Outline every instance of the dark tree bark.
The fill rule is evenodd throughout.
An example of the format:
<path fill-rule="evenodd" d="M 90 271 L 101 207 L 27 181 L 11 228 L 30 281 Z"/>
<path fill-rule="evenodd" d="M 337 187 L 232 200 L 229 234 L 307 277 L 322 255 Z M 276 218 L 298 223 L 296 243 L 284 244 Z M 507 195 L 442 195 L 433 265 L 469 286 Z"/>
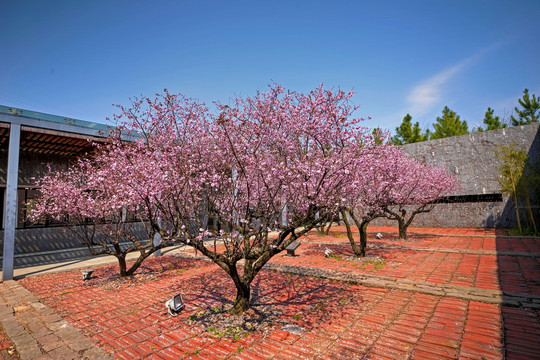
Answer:
<path fill-rule="evenodd" d="M 361 244 L 361 241 L 359 245 L 356 244 L 349 220 L 347 215 L 351 212 L 345 209 L 341 209 L 342 218 L 345 225 L 346 226 L 347 236 L 351 245 L 354 255 L 358 257 L 362 257 L 365 256 L 365 248 L 362 248 Z"/>
<path fill-rule="evenodd" d="M 340 221 L 339 216 L 335 218 L 332 217 L 327 223 L 322 223 L 317 229 L 320 234 L 328 235 L 332 226 L 334 221 L 339 222 Z"/>
<path fill-rule="evenodd" d="M 384 215 L 377 213 L 370 213 L 359 218 L 354 214 L 354 210 L 342 208 L 340 212 L 341 212 L 346 228 L 347 232 L 347 236 L 352 247 L 354 255 L 358 257 L 366 257 L 367 241 L 367 227 L 370 222 L 374 219 L 378 217 L 382 217 Z M 359 232 L 359 240 L 357 245 L 354 237 L 349 220 L 347 216 L 348 214 L 355 224 Z"/>
<path fill-rule="evenodd" d="M 399 237 L 401 239 L 406 239 L 407 237 L 407 230 L 408 226 L 406 226 L 404 219 L 400 218 L 398 218 L 397 221 L 398 221 Z"/>
<path fill-rule="evenodd" d="M 143 261 L 151 255 L 157 250 L 162 248 L 162 245 L 158 248 L 154 247 L 149 250 L 144 252 L 139 255 L 129 269 L 127 267 L 127 263 L 126 258 L 129 251 L 121 251 L 114 254 L 118 261 L 119 267 L 120 276 L 123 277 L 130 276 L 134 274 L 138 268 L 142 265 Z"/>
<path fill-rule="evenodd" d="M 158 245 L 154 245 L 152 240 L 145 244 L 140 243 L 135 237 L 125 232 L 117 231 L 112 240 L 106 236 L 100 240 L 96 240 L 96 232 L 94 224 L 81 226 L 73 226 L 69 228 L 79 239 L 81 243 L 86 245 L 92 255 L 96 256 L 101 255 L 111 255 L 117 258 L 120 276 L 123 277 L 133 275 L 136 271 L 148 257 L 160 249 L 173 245 L 172 242 L 165 241 Z M 128 269 L 126 258 L 129 253 L 138 251 L 140 253 L 133 264 Z M 123 249 L 120 245 L 120 240 L 126 240 L 132 243 L 128 247 Z"/>
<path fill-rule="evenodd" d="M 424 204 L 409 212 L 404 208 L 400 206 L 397 210 L 393 210 L 389 207 L 385 207 L 384 210 L 385 215 L 384 216 L 391 220 L 394 220 L 398 222 L 399 234 L 399 239 L 407 239 L 407 232 L 408 228 L 411 224 L 417 214 L 421 213 L 430 212 L 433 208 L 435 204 Z"/>
<path fill-rule="evenodd" d="M 366 253 L 367 243 L 367 227 L 371 219 L 363 219 L 357 226 L 359 231 L 360 243 L 362 251 L 361 255 L 359 256 L 364 257 L 365 257 Z"/>
<path fill-rule="evenodd" d="M 134 274 L 138 268 L 142 265 L 143 261 L 151 255 L 158 250 L 162 248 L 161 246 L 158 248 L 154 247 L 147 251 L 139 255 L 131 267 L 127 270 L 126 275 L 126 276 L 130 276 Z"/>
<path fill-rule="evenodd" d="M 330 231 L 332 224 L 332 222 L 329 222 L 327 227 L 325 231 L 325 235 L 328 235 Z"/>
<path fill-rule="evenodd" d="M 269 246 L 261 247 L 253 247 L 252 243 L 249 239 L 252 235 L 245 235 L 243 250 L 228 254 L 218 253 L 205 246 L 203 241 L 190 242 L 188 245 L 193 247 L 209 258 L 226 272 L 230 276 L 233 281 L 237 291 L 235 302 L 230 312 L 230 315 L 239 316 L 249 309 L 251 298 L 251 283 L 264 266 L 272 257 L 281 252 L 289 245 L 317 226 L 319 221 L 315 220 L 311 223 L 307 224 L 300 230 L 291 227 L 280 232 L 278 241 L 279 245 L 274 248 Z M 244 258 L 243 272 L 240 275 L 238 262 Z"/>
<path fill-rule="evenodd" d="M 126 268 L 127 268 L 125 256 L 125 254 L 119 254 L 115 255 L 117 258 L 119 266 L 120 276 L 123 277 L 127 276 L 127 272 Z"/>
<path fill-rule="evenodd" d="M 237 316 L 241 315 L 249 308 L 249 304 L 251 296 L 251 289 L 250 287 L 252 279 L 256 274 L 251 271 L 250 270 L 248 274 L 244 268 L 244 276 L 240 277 L 237 271 L 236 266 L 233 266 L 229 274 L 233 280 L 237 290 L 234 306 L 230 311 L 230 315 Z"/>

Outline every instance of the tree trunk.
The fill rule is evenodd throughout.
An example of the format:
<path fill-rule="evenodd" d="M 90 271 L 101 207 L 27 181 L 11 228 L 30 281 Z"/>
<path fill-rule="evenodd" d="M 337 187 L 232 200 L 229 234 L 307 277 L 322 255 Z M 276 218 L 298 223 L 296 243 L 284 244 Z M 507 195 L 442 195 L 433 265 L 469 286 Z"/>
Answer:
<path fill-rule="evenodd" d="M 514 181 L 514 179 L 512 171 L 510 169 L 510 177 L 512 184 L 513 189 L 513 193 L 512 193 L 515 205 L 516 215 L 517 222 L 520 235 L 521 233 L 522 235 L 522 229 L 520 219 L 519 211 L 518 207 L 517 192 L 516 184 Z"/>
<path fill-rule="evenodd" d="M 365 256 L 365 250 L 362 252 L 355 242 L 355 241 L 351 228 L 347 215 L 347 214 L 351 212 L 344 209 L 340 210 L 340 211 L 342 215 L 343 221 L 346 227 L 347 235 L 348 238 L 351 244 L 352 249 L 355 256 L 360 257 Z"/>
<path fill-rule="evenodd" d="M 368 238 L 367 232 L 367 228 L 369 221 L 367 221 L 363 220 L 358 227 L 358 228 L 360 235 L 360 248 L 358 254 L 354 254 L 360 257 L 365 257 L 366 253 L 367 243 L 367 236 Z"/>
<path fill-rule="evenodd" d="M 138 268 L 142 265 L 143 261 L 158 250 L 159 249 L 155 249 L 155 250 L 146 251 L 140 255 L 132 266 L 127 270 L 126 275 L 129 276 L 133 275 Z"/>
<path fill-rule="evenodd" d="M 127 269 L 126 263 L 125 254 L 117 254 L 116 256 L 118 260 L 120 273 L 120 277 L 124 277 L 128 275 L 126 268 Z"/>
<path fill-rule="evenodd" d="M 367 241 L 368 236 L 367 231 L 368 224 L 375 218 L 380 216 L 378 215 L 367 215 L 363 216 L 360 221 L 353 213 L 352 217 L 359 232 L 359 236 L 360 240 L 359 245 L 359 250 L 357 256 L 362 257 L 366 257 Z"/>
<path fill-rule="evenodd" d="M 514 193 L 513 197 L 515 205 L 515 209 L 517 222 L 520 235 L 521 233 L 522 235 L 522 229 L 521 225 L 519 212 L 518 207 L 518 202 L 517 197 Z"/>
<path fill-rule="evenodd" d="M 255 273 L 252 268 L 251 265 L 246 262 L 244 265 L 244 273 L 242 277 L 239 275 L 235 264 L 230 264 L 223 268 L 227 271 L 229 275 L 233 280 L 237 290 L 237 295 L 233 307 L 230 311 L 230 315 L 235 316 L 240 316 L 249 308 L 249 304 L 251 292 L 251 281 L 254 277 Z"/>
<path fill-rule="evenodd" d="M 328 235 L 332 225 L 332 221 L 331 220 L 328 224 L 328 225 L 325 231 L 325 235 Z"/>
<path fill-rule="evenodd" d="M 230 315 L 235 316 L 239 316 L 243 314 L 249 308 L 250 294 L 251 289 L 250 288 L 250 283 L 246 284 L 241 280 L 237 283 L 235 280 L 235 284 L 237 289 L 237 293 L 234 305 L 230 312 Z"/>
<path fill-rule="evenodd" d="M 230 315 L 239 316 L 249 309 L 249 305 L 251 298 L 251 284 L 254 278 L 264 266 L 274 255 L 283 250 L 283 248 L 299 238 L 309 231 L 316 227 L 313 223 L 303 228 L 299 233 L 295 233 L 294 227 L 280 233 L 283 242 L 281 250 L 272 249 L 252 254 L 244 254 L 244 263 L 242 276 L 239 275 L 237 267 L 237 260 L 232 259 L 228 259 L 224 256 L 210 252 L 203 246 L 199 249 L 203 254 L 209 257 L 230 276 L 234 283 L 237 290 L 235 302 L 230 312 Z"/>
<path fill-rule="evenodd" d="M 406 226 L 404 219 L 400 218 L 398 218 L 399 237 L 401 239 L 406 239 L 407 237 L 407 227 L 409 226 Z"/>

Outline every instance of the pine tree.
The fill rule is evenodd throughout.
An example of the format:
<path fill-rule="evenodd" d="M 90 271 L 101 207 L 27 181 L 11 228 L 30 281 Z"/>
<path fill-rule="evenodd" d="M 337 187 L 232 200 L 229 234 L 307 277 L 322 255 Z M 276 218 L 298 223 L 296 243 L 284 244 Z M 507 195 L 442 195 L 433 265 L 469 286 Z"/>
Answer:
<path fill-rule="evenodd" d="M 439 139 L 454 136 L 469 134 L 468 125 L 466 121 L 461 121 L 459 116 L 452 110 L 450 110 L 446 105 L 442 112 L 444 116 L 440 117 L 437 117 L 437 120 L 435 124 L 433 124 L 435 131 L 430 134 L 430 139 Z"/>
<path fill-rule="evenodd" d="M 540 109 L 539 97 L 535 96 L 535 94 L 532 94 L 532 99 L 529 95 L 528 89 L 524 89 L 522 98 L 517 100 L 523 109 L 521 110 L 517 108 L 519 107 L 515 107 L 515 111 L 518 117 L 511 116 L 512 125 L 514 126 L 525 125 L 538 122 L 538 118 Z"/>
<path fill-rule="evenodd" d="M 508 127 L 506 126 L 508 125 L 500 121 L 500 117 L 498 116 L 494 116 L 494 110 L 489 107 L 487 108 L 483 122 L 486 126 L 485 129 L 478 127 L 479 132 L 499 129 Z"/>
<path fill-rule="evenodd" d="M 424 141 L 428 140 L 428 134 L 423 134 L 417 121 L 413 126 L 411 122 L 412 118 L 411 114 L 407 114 L 404 118 L 400 126 L 396 128 L 396 135 L 391 138 L 392 142 L 397 145 L 401 145 L 418 142 Z"/>

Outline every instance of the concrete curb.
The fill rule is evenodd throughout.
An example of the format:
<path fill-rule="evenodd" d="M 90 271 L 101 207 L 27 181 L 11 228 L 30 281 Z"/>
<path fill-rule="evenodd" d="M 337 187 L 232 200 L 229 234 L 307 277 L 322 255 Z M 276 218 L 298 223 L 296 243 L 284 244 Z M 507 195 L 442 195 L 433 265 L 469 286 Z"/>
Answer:
<path fill-rule="evenodd" d="M 264 269 L 293 274 L 323 278 L 331 280 L 340 281 L 370 287 L 392 289 L 444 297 L 451 297 L 466 300 L 524 308 L 536 309 L 540 309 L 540 296 L 525 294 L 509 293 L 493 290 L 470 287 L 440 284 L 381 276 L 360 274 L 354 274 L 321 269 L 271 263 L 267 263 Z"/>
<path fill-rule="evenodd" d="M 519 252 L 509 251 L 482 250 L 455 249 L 420 247 L 402 245 L 371 243 L 366 244 L 369 249 L 396 249 L 418 251 L 446 253 L 471 254 L 478 255 L 506 256 L 525 257 L 534 257 L 532 258 L 540 257 L 540 253 Z M 309 241 L 308 244 L 323 245 L 346 245 L 350 246 L 350 242 L 320 241 Z"/>

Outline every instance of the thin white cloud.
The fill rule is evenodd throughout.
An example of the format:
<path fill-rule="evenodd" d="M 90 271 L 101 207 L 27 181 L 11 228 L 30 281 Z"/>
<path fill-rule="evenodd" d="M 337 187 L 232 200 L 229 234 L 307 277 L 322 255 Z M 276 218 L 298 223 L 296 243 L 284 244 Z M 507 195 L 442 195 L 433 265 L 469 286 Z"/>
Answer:
<path fill-rule="evenodd" d="M 409 104 L 407 112 L 414 116 L 421 116 L 426 114 L 435 106 L 439 104 L 446 85 L 449 81 L 468 67 L 479 60 L 485 53 L 502 45 L 504 43 L 500 42 L 482 49 L 473 55 L 421 82 L 413 88 L 412 88 L 407 97 L 407 100 Z"/>
<path fill-rule="evenodd" d="M 465 66 L 465 62 L 461 62 L 451 67 L 420 83 L 411 90 L 407 98 L 410 105 L 409 113 L 419 116 L 426 114 L 430 109 L 440 102 L 442 90 L 443 86 L 453 77 L 461 71 Z"/>

